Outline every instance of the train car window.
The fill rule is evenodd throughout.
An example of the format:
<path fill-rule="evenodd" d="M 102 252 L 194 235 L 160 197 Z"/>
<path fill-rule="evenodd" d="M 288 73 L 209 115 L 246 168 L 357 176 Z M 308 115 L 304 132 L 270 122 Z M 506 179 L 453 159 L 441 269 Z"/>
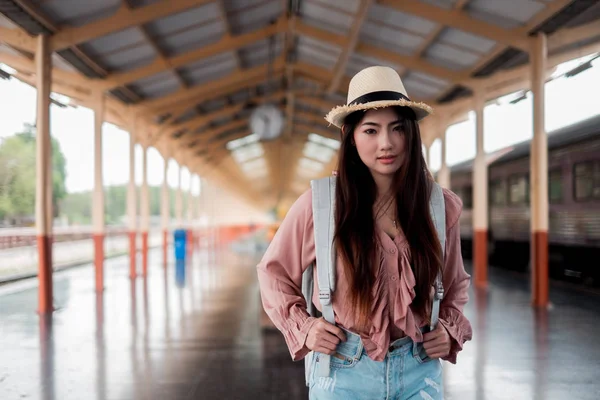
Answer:
<path fill-rule="evenodd" d="M 562 169 L 554 169 L 549 171 L 548 181 L 549 197 L 549 203 L 561 203 L 563 200 L 563 192 Z"/>
<path fill-rule="evenodd" d="M 472 186 L 468 186 L 463 189 L 463 195 L 462 199 L 464 208 L 471 209 L 473 208 L 473 190 Z"/>
<path fill-rule="evenodd" d="M 458 197 L 462 199 L 463 198 L 462 191 L 462 187 L 454 186 L 451 187 L 452 192 L 454 192 Z"/>
<path fill-rule="evenodd" d="M 579 201 L 584 201 L 594 199 L 600 199 L 600 161 L 590 162 L 582 162 L 574 165 L 574 191 L 575 199 Z"/>
<path fill-rule="evenodd" d="M 509 178 L 509 200 L 510 204 L 518 205 L 519 204 L 529 204 L 529 186 L 528 177 L 525 175 L 516 175 Z"/>
<path fill-rule="evenodd" d="M 491 204 L 497 206 L 502 206 L 506 205 L 507 201 L 506 181 L 502 179 L 498 179 L 490 182 L 490 196 Z"/>
<path fill-rule="evenodd" d="M 452 186 L 452 191 L 462 200 L 464 209 L 471 209 L 473 205 L 472 192 L 472 186 L 463 186 L 459 187 L 455 186 L 453 188 Z"/>
<path fill-rule="evenodd" d="M 594 167 L 594 186 L 593 193 L 594 199 L 599 200 L 600 200 L 600 161 L 596 161 Z"/>

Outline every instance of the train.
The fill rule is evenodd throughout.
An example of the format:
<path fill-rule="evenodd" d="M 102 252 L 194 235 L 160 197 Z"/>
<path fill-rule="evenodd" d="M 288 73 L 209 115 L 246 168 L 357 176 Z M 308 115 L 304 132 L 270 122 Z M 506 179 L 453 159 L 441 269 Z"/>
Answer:
<path fill-rule="evenodd" d="M 549 249 L 549 273 L 551 278 L 575 282 L 591 286 L 600 286 L 600 115 L 598 115 L 551 132 L 547 134 L 548 149 Z M 527 272 L 530 268 L 530 152 L 531 140 L 527 140 L 485 155 L 488 168 L 488 257 L 491 265 Z M 450 167 L 450 189 L 463 200 L 463 209 L 460 222 L 461 241 L 464 258 L 471 258 L 473 233 L 472 215 L 473 199 L 472 175 L 473 159 Z"/>

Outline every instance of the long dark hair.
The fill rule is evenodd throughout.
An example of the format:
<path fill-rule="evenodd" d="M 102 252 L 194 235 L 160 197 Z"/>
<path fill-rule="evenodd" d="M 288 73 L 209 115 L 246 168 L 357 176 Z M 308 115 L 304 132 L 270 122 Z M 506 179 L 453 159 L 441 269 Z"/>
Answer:
<path fill-rule="evenodd" d="M 366 329 L 370 317 L 373 300 L 373 290 L 380 261 L 377 257 L 377 240 L 373 210 L 377 192 L 376 184 L 368 168 L 361 160 L 353 143 L 354 130 L 366 112 L 358 111 L 347 116 L 342 127 L 342 139 L 338 160 L 338 173 L 336 189 L 335 236 L 335 245 L 342 259 L 349 285 L 358 329 Z M 433 222 L 429 212 L 429 198 L 432 180 L 426 166 L 422 151 L 422 144 L 419 127 L 414 112 L 408 107 L 393 107 L 402 122 L 402 130 L 406 140 L 404 163 L 396 173 L 391 191 L 396 201 L 398 221 L 410 247 L 411 263 L 416 279 L 415 298 L 410 308 L 426 319 L 430 318 L 429 311 L 431 304 L 430 294 L 436 275 L 442 269 L 442 253 Z"/>

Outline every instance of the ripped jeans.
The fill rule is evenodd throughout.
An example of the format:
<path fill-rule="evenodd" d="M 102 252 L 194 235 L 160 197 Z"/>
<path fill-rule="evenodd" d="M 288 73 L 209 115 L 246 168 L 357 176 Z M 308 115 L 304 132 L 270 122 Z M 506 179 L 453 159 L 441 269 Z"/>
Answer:
<path fill-rule="evenodd" d="M 347 341 L 338 344 L 336 356 L 330 356 L 330 377 L 319 377 L 316 373 L 321 353 L 314 353 L 310 370 L 309 383 L 309 399 L 313 400 L 354 399 L 371 399 L 404 400 L 413 399 L 438 400 L 443 399 L 442 372 L 441 360 L 437 359 L 432 360 L 428 358 L 421 344 L 415 344 L 408 336 L 392 342 L 384 360 L 380 362 L 374 361 L 367 356 L 359 336 L 345 330 Z"/>

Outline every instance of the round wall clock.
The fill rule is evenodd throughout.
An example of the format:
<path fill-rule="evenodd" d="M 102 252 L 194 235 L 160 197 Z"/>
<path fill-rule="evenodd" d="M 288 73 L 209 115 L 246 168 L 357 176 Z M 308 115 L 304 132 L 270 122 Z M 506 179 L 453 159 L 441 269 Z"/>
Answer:
<path fill-rule="evenodd" d="M 269 140 L 277 138 L 282 132 L 284 124 L 284 118 L 280 109 L 275 104 L 264 104 L 257 107 L 252 113 L 250 117 L 250 125 L 252 132 L 257 135 L 263 140 Z"/>

